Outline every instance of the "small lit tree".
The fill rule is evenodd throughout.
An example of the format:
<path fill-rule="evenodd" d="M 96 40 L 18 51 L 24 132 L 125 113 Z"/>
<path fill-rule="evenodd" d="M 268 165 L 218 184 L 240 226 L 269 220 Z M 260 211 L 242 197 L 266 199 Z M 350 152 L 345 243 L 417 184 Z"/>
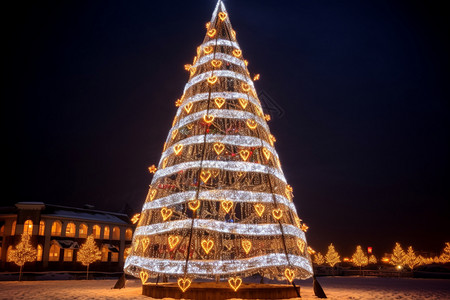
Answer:
<path fill-rule="evenodd" d="M 358 245 L 356 249 L 356 251 L 352 256 L 352 263 L 356 266 L 360 268 L 360 272 L 361 274 L 361 269 L 363 266 L 367 266 L 369 261 L 367 256 L 363 251 L 360 245 Z"/>
<path fill-rule="evenodd" d="M 87 238 L 85 243 L 81 245 L 77 253 L 77 260 L 83 264 L 81 265 L 87 266 L 87 278 L 88 280 L 89 266 L 90 264 L 96 261 L 101 259 L 101 252 L 95 243 L 93 234 L 92 234 L 87 237 Z"/>
<path fill-rule="evenodd" d="M 403 267 L 405 264 L 405 255 L 406 255 L 404 251 L 399 243 L 396 243 L 391 256 L 390 263 L 398 267 L 398 266 Z"/>
<path fill-rule="evenodd" d="M 318 251 L 316 255 L 315 253 L 314 259 L 314 263 L 317 265 L 321 265 L 325 264 L 325 260 L 323 255 L 319 252 Z"/>
<path fill-rule="evenodd" d="M 22 273 L 23 267 L 26 262 L 32 262 L 36 260 L 37 256 L 37 252 L 35 248 L 33 248 L 30 242 L 30 235 L 24 232 L 21 236 L 21 241 L 14 247 L 16 248 L 9 251 L 7 259 L 20 267 L 19 280 L 20 282 L 22 278 Z"/>
<path fill-rule="evenodd" d="M 407 252 L 404 257 L 405 265 L 407 265 L 413 272 L 414 267 L 415 267 L 421 264 L 422 259 L 416 255 L 412 247 L 413 246 L 409 246 Z"/>
<path fill-rule="evenodd" d="M 326 263 L 332 267 L 334 267 L 336 264 L 342 262 L 338 253 L 335 249 L 334 245 L 332 243 L 328 246 L 328 250 L 325 256 L 325 259 Z"/>
<path fill-rule="evenodd" d="M 372 256 L 371 254 L 368 260 L 368 263 L 371 264 L 377 264 L 377 259 L 373 253 Z"/>
<path fill-rule="evenodd" d="M 439 258 L 441 263 L 449 263 L 450 261 L 450 242 L 446 242 L 445 247 L 442 254 L 441 254 Z"/>

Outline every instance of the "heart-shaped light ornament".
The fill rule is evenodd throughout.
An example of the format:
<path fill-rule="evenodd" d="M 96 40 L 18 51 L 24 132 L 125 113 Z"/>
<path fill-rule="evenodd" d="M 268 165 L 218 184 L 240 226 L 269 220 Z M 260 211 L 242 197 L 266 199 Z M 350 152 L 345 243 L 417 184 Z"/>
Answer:
<path fill-rule="evenodd" d="M 149 276 L 147 272 L 145 271 L 140 271 L 139 276 L 141 280 L 142 284 L 145 284 L 148 279 Z"/>
<path fill-rule="evenodd" d="M 191 284 L 191 280 L 187 278 L 179 278 L 177 282 L 179 287 L 183 293 L 189 288 Z"/>
<path fill-rule="evenodd" d="M 203 48 L 203 52 L 206 54 L 208 54 L 213 53 L 211 52 L 215 49 L 211 46 L 207 46 Z"/>
<path fill-rule="evenodd" d="M 180 241 L 180 237 L 178 236 L 170 235 L 168 238 L 169 249 L 172 250 L 174 249 L 179 242 Z"/>
<path fill-rule="evenodd" d="M 236 292 L 238 290 L 242 283 L 242 279 L 238 277 L 230 277 L 228 281 L 229 284 L 232 289 Z"/>
<path fill-rule="evenodd" d="M 221 143 L 218 142 L 213 144 L 213 148 L 217 155 L 220 155 L 223 151 L 225 149 L 225 145 Z"/>
<path fill-rule="evenodd" d="M 285 276 L 289 282 L 292 282 L 294 279 L 295 274 L 294 270 L 287 268 L 286 268 L 284 273 L 285 275 Z"/>
<path fill-rule="evenodd" d="M 303 240 L 299 239 L 297 239 L 297 246 L 301 252 L 303 254 L 304 254 L 305 246 L 305 242 Z"/>
<path fill-rule="evenodd" d="M 162 166 L 163 170 L 166 166 L 168 161 L 168 157 L 167 157 L 163 159 Z"/>
<path fill-rule="evenodd" d="M 219 109 L 223 106 L 226 100 L 224 99 L 226 98 L 218 97 L 214 99 L 214 101 L 216 105 Z"/>
<path fill-rule="evenodd" d="M 176 129 L 172 131 L 171 136 L 172 140 L 174 140 L 178 133 L 178 129 Z"/>
<path fill-rule="evenodd" d="M 247 160 L 250 154 L 250 151 L 248 150 L 242 150 L 238 152 L 240 153 L 239 154 L 244 161 L 248 161 Z"/>
<path fill-rule="evenodd" d="M 213 75 L 209 77 L 208 76 L 207 82 L 212 85 L 213 85 L 217 82 L 218 78 L 217 76 Z"/>
<path fill-rule="evenodd" d="M 255 120 L 251 119 L 247 119 L 246 124 L 249 128 L 253 130 L 256 129 L 257 125 L 257 122 Z"/>
<path fill-rule="evenodd" d="M 188 204 L 189 208 L 193 211 L 196 211 L 200 206 L 200 200 L 196 199 L 198 200 L 192 200 L 188 202 Z"/>
<path fill-rule="evenodd" d="M 183 144 L 178 144 L 174 146 L 173 149 L 175 154 L 178 155 L 180 154 L 183 148 Z"/>
<path fill-rule="evenodd" d="M 246 254 L 250 254 L 249 253 L 252 247 L 252 244 L 250 240 L 242 240 L 241 244 Z"/>
<path fill-rule="evenodd" d="M 190 130 L 192 129 L 194 124 L 192 123 L 189 124 L 185 126 Z"/>
<path fill-rule="evenodd" d="M 237 173 L 237 174 L 239 178 L 243 176 L 245 173 L 240 171 L 240 172 Z"/>
<path fill-rule="evenodd" d="M 197 69 L 196 67 L 191 67 L 189 70 L 191 78 L 193 75 L 194 75 Z"/>
<path fill-rule="evenodd" d="M 236 39 L 236 35 L 237 35 L 235 30 L 231 30 L 231 33 L 234 39 Z"/>
<path fill-rule="evenodd" d="M 214 179 L 215 178 L 220 174 L 220 170 L 219 169 L 215 169 L 212 171 L 212 175 Z"/>
<path fill-rule="evenodd" d="M 227 18 L 227 13 L 223 12 L 220 12 L 218 15 L 220 20 L 223 21 Z"/>
<path fill-rule="evenodd" d="M 267 161 L 268 159 L 269 161 L 271 154 L 271 153 L 267 148 L 263 147 L 262 150 L 263 154 Z"/>
<path fill-rule="evenodd" d="M 242 108 L 244 109 L 246 108 L 248 104 L 248 100 L 243 98 L 239 98 L 238 100 Z"/>
<path fill-rule="evenodd" d="M 254 205 L 255 210 L 259 217 L 261 217 L 265 210 L 265 206 L 262 204 L 259 203 Z"/>
<path fill-rule="evenodd" d="M 220 60 L 213 60 L 212 59 L 211 64 L 214 68 L 220 68 L 222 65 L 222 61 Z"/>
<path fill-rule="evenodd" d="M 200 175 L 200 179 L 206 184 L 210 178 L 212 174 L 211 173 L 208 169 L 207 171 L 202 171 Z"/>
<path fill-rule="evenodd" d="M 157 191 L 156 189 L 150 189 L 149 192 L 149 197 L 150 201 L 153 201 L 154 197 L 155 198 Z"/>
<path fill-rule="evenodd" d="M 213 247 L 214 245 L 214 241 L 210 239 L 205 239 L 201 241 L 201 245 L 206 254 L 210 254 L 209 253 Z"/>
<path fill-rule="evenodd" d="M 184 107 L 184 110 L 187 111 L 185 112 L 189 114 L 193 106 L 193 102 L 191 102 L 187 103 Z"/>
<path fill-rule="evenodd" d="M 227 213 L 229 213 L 231 209 L 233 206 L 233 202 L 229 200 L 222 200 L 221 202 L 221 206 L 223 210 Z"/>
<path fill-rule="evenodd" d="M 283 213 L 282 209 L 278 208 L 279 209 L 273 209 L 272 212 L 273 217 L 277 220 L 280 220 L 282 218 L 283 214 Z"/>
<path fill-rule="evenodd" d="M 172 215 L 173 211 L 172 209 L 169 209 L 165 207 L 164 206 L 161 210 L 161 214 L 163 218 L 163 221 L 165 221 Z"/>
<path fill-rule="evenodd" d="M 147 247 L 148 248 L 150 241 L 151 240 L 147 237 L 145 237 L 141 239 L 141 243 L 142 245 L 143 251 L 146 251 Z"/>
<path fill-rule="evenodd" d="M 242 55 L 242 51 L 240 49 L 236 49 L 232 51 L 233 56 L 238 57 L 240 57 Z"/>
<path fill-rule="evenodd" d="M 241 85 L 241 87 L 244 92 L 248 92 L 250 89 L 250 85 L 244 82 L 242 82 Z"/>
<path fill-rule="evenodd" d="M 137 239 L 133 242 L 134 244 L 134 251 L 136 251 L 139 245 L 140 244 L 138 239 Z"/>
<path fill-rule="evenodd" d="M 217 32 L 216 29 L 211 29 L 207 31 L 207 35 L 211 38 L 215 38 L 213 37 L 215 36 Z"/>
<path fill-rule="evenodd" d="M 203 117 L 203 120 L 207 123 L 209 124 L 212 123 L 215 117 L 212 115 L 206 115 L 206 113 Z"/>

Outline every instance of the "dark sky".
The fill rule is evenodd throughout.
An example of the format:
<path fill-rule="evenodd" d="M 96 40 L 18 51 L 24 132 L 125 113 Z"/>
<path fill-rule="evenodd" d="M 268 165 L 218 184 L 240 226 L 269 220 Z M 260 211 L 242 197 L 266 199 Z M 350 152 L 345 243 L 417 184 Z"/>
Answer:
<path fill-rule="evenodd" d="M 261 73 L 261 80 L 255 83 L 257 90 L 266 92 L 284 111 L 284 115 L 269 122 L 288 182 L 293 186 L 300 217 L 310 226 L 307 237 L 313 247 L 322 252 L 331 241 L 344 254 L 349 255 L 356 245 L 373 246 L 377 255 L 392 250 L 395 240 L 420 250 L 439 251 L 450 238 L 449 147 L 449 38 L 448 10 L 437 1 L 247 1 L 227 0 L 226 6 L 251 73 Z M 75 206 L 91 203 L 99 209 L 121 211 L 127 202 L 137 213 L 141 209 L 151 178 L 146 168 L 158 161 L 176 109 L 173 102 L 180 97 L 188 77 L 182 66 L 192 61 L 197 46 L 201 43 L 216 1 L 20 1 L 2 9 L 2 116 L 4 177 L 2 202 L 7 205 L 22 201 L 34 201 Z"/>

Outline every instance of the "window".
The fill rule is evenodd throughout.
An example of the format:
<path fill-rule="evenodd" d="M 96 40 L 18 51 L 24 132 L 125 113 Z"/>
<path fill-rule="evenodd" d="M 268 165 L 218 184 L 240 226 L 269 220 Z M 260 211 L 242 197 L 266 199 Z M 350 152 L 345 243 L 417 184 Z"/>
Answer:
<path fill-rule="evenodd" d="M 99 239 L 100 238 L 101 230 L 100 226 L 98 225 L 94 225 L 93 228 L 93 232 L 92 232 L 94 236 L 95 239 Z"/>
<path fill-rule="evenodd" d="M 111 261 L 114 262 L 118 262 L 119 258 L 119 253 L 115 252 L 111 252 Z"/>
<path fill-rule="evenodd" d="M 39 234 L 40 236 L 44 236 L 45 232 L 45 222 L 42 220 L 41 219 L 39 226 Z"/>
<path fill-rule="evenodd" d="M 79 232 L 78 236 L 81 238 L 87 238 L 87 233 L 88 229 L 87 225 L 83 224 L 82 223 L 79 227 Z"/>
<path fill-rule="evenodd" d="M 67 262 L 71 262 L 73 259 L 73 249 L 64 249 L 64 261 Z"/>
<path fill-rule="evenodd" d="M 132 238 L 133 233 L 131 228 L 127 228 L 125 234 L 126 241 L 127 240 L 131 240 Z"/>
<path fill-rule="evenodd" d="M 13 221 L 11 231 L 11 235 L 14 236 L 15 235 L 16 227 L 16 221 Z"/>
<path fill-rule="evenodd" d="M 67 224 L 65 234 L 66 237 L 74 237 L 76 232 L 76 227 L 74 223 L 71 222 Z"/>
<path fill-rule="evenodd" d="M 24 229 L 23 233 L 27 234 L 32 235 L 33 229 L 33 222 L 30 220 L 26 220 L 24 224 Z"/>
<path fill-rule="evenodd" d="M 54 236 L 60 236 L 61 234 L 62 225 L 60 221 L 54 221 L 52 225 L 51 231 L 51 235 Z"/>
<path fill-rule="evenodd" d="M 42 261 L 43 252 L 43 248 L 42 245 L 38 244 L 37 247 L 37 261 Z"/>
<path fill-rule="evenodd" d="M 103 262 L 107 262 L 108 260 L 108 247 L 107 245 L 103 245 L 102 247 L 101 254 L 101 261 Z"/>
<path fill-rule="evenodd" d="M 108 226 L 105 226 L 104 229 L 104 234 L 103 239 L 109 239 L 110 235 L 110 230 Z"/>
<path fill-rule="evenodd" d="M 59 261 L 60 252 L 60 248 L 57 245 L 53 244 L 52 246 L 51 244 L 49 255 L 49 261 Z"/>
<path fill-rule="evenodd" d="M 115 240 L 120 240 L 120 231 L 119 227 L 114 227 L 113 230 L 113 237 L 111 237 Z"/>

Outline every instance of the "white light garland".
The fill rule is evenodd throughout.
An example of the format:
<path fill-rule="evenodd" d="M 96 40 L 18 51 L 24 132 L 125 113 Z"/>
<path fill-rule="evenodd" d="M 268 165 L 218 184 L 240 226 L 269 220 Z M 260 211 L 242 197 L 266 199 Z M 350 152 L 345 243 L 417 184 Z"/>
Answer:
<path fill-rule="evenodd" d="M 240 49 L 239 45 L 235 42 L 229 40 L 223 39 L 214 39 L 202 44 L 201 47 L 202 49 L 209 46 L 215 46 L 216 44 L 220 46 L 228 46 L 233 47 L 240 50 Z"/>
<path fill-rule="evenodd" d="M 223 60 L 239 66 L 245 69 L 246 67 L 244 61 L 233 56 L 218 52 L 220 53 L 210 54 L 202 57 L 195 63 L 193 67 L 198 67 L 198 66 L 209 62 L 215 59 Z"/>
<path fill-rule="evenodd" d="M 215 71 L 208 71 L 195 76 L 189 80 L 189 81 L 185 86 L 184 90 L 183 94 L 184 93 L 193 85 L 205 80 L 211 76 L 213 75 L 219 77 L 225 77 L 234 78 L 242 81 L 246 83 L 252 88 L 254 89 L 254 85 L 252 80 L 248 77 L 243 75 L 243 74 L 228 70 L 219 70 Z"/>

